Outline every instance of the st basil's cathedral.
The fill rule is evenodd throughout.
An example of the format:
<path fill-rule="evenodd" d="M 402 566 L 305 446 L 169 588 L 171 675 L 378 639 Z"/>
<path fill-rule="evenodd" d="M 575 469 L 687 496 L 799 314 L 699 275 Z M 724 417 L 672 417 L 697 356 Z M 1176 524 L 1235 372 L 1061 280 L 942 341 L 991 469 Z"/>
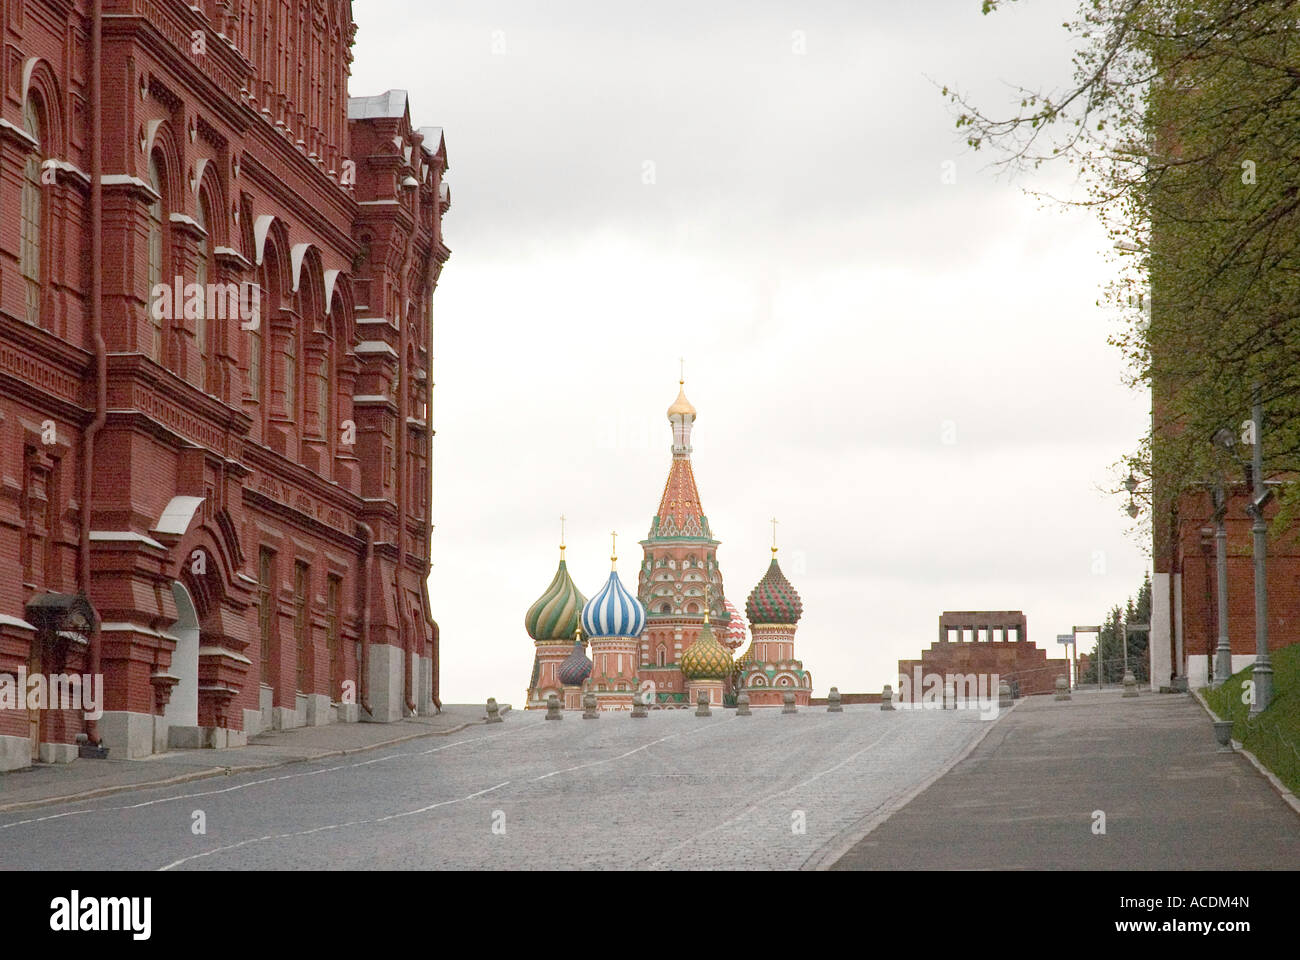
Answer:
<path fill-rule="evenodd" d="M 672 433 L 672 458 L 664 491 L 646 539 L 640 542 L 643 552 L 635 596 L 619 579 L 616 552 L 611 553 L 611 574 L 589 601 L 578 589 L 569 574 L 561 544 L 559 565 L 548 587 L 526 612 L 525 627 L 536 648 L 526 699 L 527 709 L 545 708 L 552 693 L 567 710 L 581 709 L 583 692 L 593 692 L 600 710 L 629 710 L 636 698 L 654 708 L 692 707 L 702 691 L 712 706 L 732 706 L 738 693 L 747 693 L 752 706 L 782 705 L 785 692 L 793 692 L 796 704 L 806 706 L 812 695 L 811 675 L 794 655 L 794 635 L 803 610 L 799 595 L 780 570 L 775 543 L 769 568 L 746 600 L 748 622 L 727 598 L 716 554 L 718 545 L 702 508 L 691 463 L 691 432 L 697 413 L 684 394 L 684 380 L 667 414 Z M 752 633 L 751 645 L 736 659 L 735 653 L 745 642 Z"/>

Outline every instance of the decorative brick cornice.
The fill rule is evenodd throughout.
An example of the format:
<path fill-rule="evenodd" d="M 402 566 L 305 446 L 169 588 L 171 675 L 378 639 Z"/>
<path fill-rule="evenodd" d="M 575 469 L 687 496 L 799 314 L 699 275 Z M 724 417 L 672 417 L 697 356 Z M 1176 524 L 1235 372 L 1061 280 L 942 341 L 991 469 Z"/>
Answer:
<path fill-rule="evenodd" d="M 205 447 L 226 458 L 237 459 L 242 455 L 244 437 L 248 434 L 252 422 L 249 416 L 200 391 L 171 371 L 159 367 L 139 354 L 115 354 L 108 356 L 108 405 L 110 416 L 119 419 L 134 413 L 143 414 L 174 433 L 176 437 Z"/>
<path fill-rule="evenodd" d="M 83 379 L 90 362 L 90 355 L 46 331 L 0 313 L 0 391 L 11 392 L 24 399 L 30 399 L 33 392 L 42 393 L 47 399 L 56 401 L 57 412 L 75 421 L 83 419 L 87 414 L 88 399 Z M 3 385 L 7 380 L 12 389 L 5 390 Z"/>
<path fill-rule="evenodd" d="M 0 140 L 6 144 L 16 144 L 23 155 L 39 149 L 39 143 L 24 130 L 0 116 Z"/>

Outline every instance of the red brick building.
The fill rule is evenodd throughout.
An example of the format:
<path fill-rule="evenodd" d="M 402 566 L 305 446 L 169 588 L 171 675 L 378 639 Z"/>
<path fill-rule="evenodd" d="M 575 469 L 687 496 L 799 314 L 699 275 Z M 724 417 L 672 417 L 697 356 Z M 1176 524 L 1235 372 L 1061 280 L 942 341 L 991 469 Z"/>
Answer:
<path fill-rule="evenodd" d="M 447 256 L 440 222 L 449 205 L 446 152 L 439 127 L 413 128 L 404 91 L 349 99 L 348 80 L 355 26 L 346 0 L 0 0 L 0 564 L 0 707 L 6 676 L 103 675 L 102 718 L 78 709 L 0 709 L 0 769 L 74 757 L 79 733 L 126 758 L 186 745 L 234 746 L 262 729 L 363 719 L 390 721 L 438 704 L 438 634 L 427 592 L 430 537 L 431 298 Z"/>
<path fill-rule="evenodd" d="M 1218 637 L 1218 591 L 1213 500 L 1207 485 L 1173 496 L 1162 476 L 1157 472 L 1153 501 L 1159 506 L 1153 518 L 1154 563 L 1150 647 L 1150 677 L 1154 689 L 1182 680 L 1195 689 L 1208 684 Z M 1252 533 L 1253 519 L 1247 514 L 1250 499 L 1243 477 L 1228 483 L 1224 520 L 1227 560 L 1227 620 L 1233 672 L 1254 663 L 1256 651 Z M 1295 525 L 1278 532 L 1272 525 L 1278 509 L 1276 496 L 1264 509 L 1270 528 L 1267 557 L 1268 637 L 1270 651 L 1300 641 L 1300 532 Z"/>
<path fill-rule="evenodd" d="M 922 701 L 928 677 L 965 676 L 989 679 L 986 694 L 997 697 L 998 689 L 991 677 L 1008 682 L 1019 696 L 1053 693 L 1057 676 L 1071 677 L 1069 661 L 1064 658 L 1048 658 L 1047 652 L 1028 640 L 1026 617 L 1022 611 L 945 611 L 940 615 L 938 638 L 917 660 L 899 660 L 900 699 L 915 702 Z"/>

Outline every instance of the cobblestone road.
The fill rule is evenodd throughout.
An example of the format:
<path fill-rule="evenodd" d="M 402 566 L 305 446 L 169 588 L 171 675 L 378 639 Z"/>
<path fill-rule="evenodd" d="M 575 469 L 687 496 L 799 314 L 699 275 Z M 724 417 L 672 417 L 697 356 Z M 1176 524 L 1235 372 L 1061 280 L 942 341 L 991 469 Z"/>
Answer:
<path fill-rule="evenodd" d="M 503 724 L 473 727 L 450 737 L 415 741 L 371 755 L 310 764 L 0 816 L 0 869 L 363 869 L 620 868 L 624 869 L 797 868 L 826 857 L 864 820 L 891 810 L 947 765 L 990 725 L 976 711 L 883 713 L 875 706 L 848 706 L 838 715 L 814 708 L 790 716 L 764 709 L 745 719 L 723 710 L 704 720 L 687 711 L 654 712 L 644 721 L 613 713 L 589 722 L 570 712 L 562 722 L 545 722 L 540 714 L 511 712 Z M 206 834 L 193 832 L 201 814 Z"/>

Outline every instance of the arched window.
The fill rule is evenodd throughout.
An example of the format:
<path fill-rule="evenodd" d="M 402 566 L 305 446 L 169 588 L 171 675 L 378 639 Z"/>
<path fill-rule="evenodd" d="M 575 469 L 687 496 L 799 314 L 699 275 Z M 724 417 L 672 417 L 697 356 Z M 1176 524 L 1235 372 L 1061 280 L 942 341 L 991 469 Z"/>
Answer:
<path fill-rule="evenodd" d="M 661 667 L 666 666 L 667 660 L 667 650 L 665 644 L 660 644 L 657 649 L 657 664 Z"/>
<path fill-rule="evenodd" d="M 263 338 L 260 318 L 257 326 L 249 330 L 249 370 L 246 391 L 250 399 L 258 402 L 261 398 L 261 385 L 263 362 Z"/>
<path fill-rule="evenodd" d="M 257 324 L 249 330 L 249 368 L 247 388 L 248 395 L 251 400 L 260 402 L 264 395 L 263 385 L 265 377 L 265 345 L 269 327 L 269 319 L 278 303 L 274 301 L 270 279 L 273 261 L 265 259 L 258 275 L 259 295 L 259 315 Z"/>
<path fill-rule="evenodd" d="M 297 395 L 296 390 L 298 371 L 297 352 L 298 330 L 296 322 L 289 331 L 284 341 L 283 359 L 284 393 L 284 410 L 285 416 L 292 420 L 296 421 Z"/>
<path fill-rule="evenodd" d="M 327 442 L 327 447 L 332 436 L 333 418 L 333 354 L 332 345 L 327 344 L 326 349 L 322 356 L 316 372 L 317 394 L 316 402 L 319 420 L 319 429 L 320 437 Z"/>
<path fill-rule="evenodd" d="M 200 389 L 207 391 L 209 386 L 211 355 L 209 320 L 207 316 L 210 246 L 207 232 L 209 228 L 208 203 L 205 195 L 200 195 L 197 211 L 199 228 L 203 231 L 198 240 L 195 279 L 199 294 L 198 312 L 195 321 L 195 333 L 199 357 L 196 376 L 193 380 Z"/>
<path fill-rule="evenodd" d="M 157 150 L 150 154 L 148 173 L 150 186 L 158 197 L 148 208 L 148 287 L 151 297 L 160 284 L 164 283 L 165 218 L 163 181 Z M 150 309 L 147 313 L 150 319 L 151 327 L 148 355 L 159 363 L 164 363 L 164 318 L 155 315 L 161 311 Z"/>
<path fill-rule="evenodd" d="M 20 268 L 24 279 L 26 307 L 25 318 L 29 324 L 40 326 L 42 237 L 43 214 L 42 203 L 41 162 L 42 126 L 35 98 L 29 96 L 24 107 L 24 130 L 38 144 L 26 156 L 22 191 Z"/>

